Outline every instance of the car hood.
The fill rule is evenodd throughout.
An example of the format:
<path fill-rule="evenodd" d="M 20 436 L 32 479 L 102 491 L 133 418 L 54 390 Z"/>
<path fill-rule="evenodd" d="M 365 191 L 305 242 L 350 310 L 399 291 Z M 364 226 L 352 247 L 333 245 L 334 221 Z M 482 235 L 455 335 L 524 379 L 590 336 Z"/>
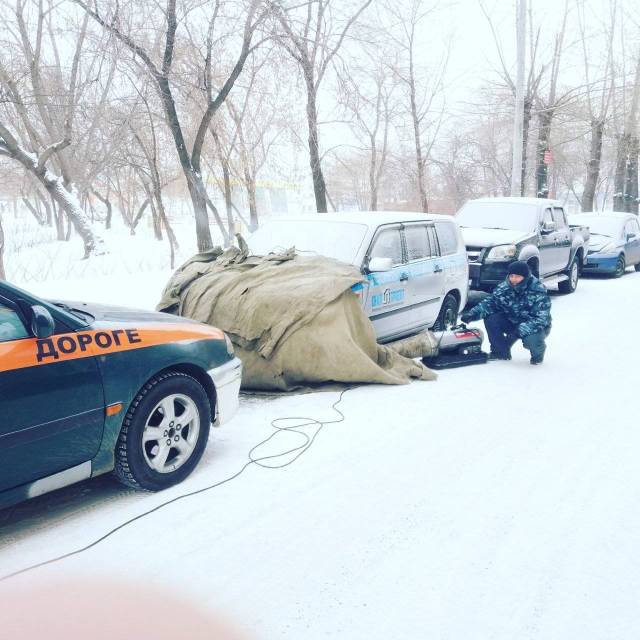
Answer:
<path fill-rule="evenodd" d="M 130 308 L 104 304 L 62 300 L 48 300 L 53 305 L 62 305 L 64 310 L 79 311 L 82 318 L 84 311 L 94 318 L 89 317 L 85 318 L 90 324 L 94 322 L 115 324 L 139 324 L 178 323 L 199 324 L 190 319 L 165 313 Z"/>
<path fill-rule="evenodd" d="M 621 244 L 612 238 L 606 236 L 592 235 L 590 238 L 588 247 L 590 251 L 599 251 L 605 246 L 611 243 L 615 246 L 619 246 Z"/>
<path fill-rule="evenodd" d="M 223 331 L 215 327 L 188 319 L 164 313 L 100 304 L 71 301 L 60 301 L 66 314 L 82 317 L 87 324 L 82 327 L 76 327 L 72 333 L 43 339 L 42 357 L 58 357 L 73 354 L 79 350 L 87 355 L 104 355 L 151 347 L 161 347 L 165 354 L 173 354 L 171 358 L 183 357 L 185 352 L 181 350 L 184 346 L 205 341 L 211 346 L 215 343 L 214 349 L 224 360 L 233 356 Z M 203 361 L 201 357 L 192 351 L 190 358 Z M 207 346 L 203 353 L 211 355 Z"/>
<path fill-rule="evenodd" d="M 467 227 L 461 229 L 466 247 L 481 247 L 483 248 L 506 244 L 516 244 L 534 236 L 533 232 L 525 232 L 517 230 L 478 228 Z"/>

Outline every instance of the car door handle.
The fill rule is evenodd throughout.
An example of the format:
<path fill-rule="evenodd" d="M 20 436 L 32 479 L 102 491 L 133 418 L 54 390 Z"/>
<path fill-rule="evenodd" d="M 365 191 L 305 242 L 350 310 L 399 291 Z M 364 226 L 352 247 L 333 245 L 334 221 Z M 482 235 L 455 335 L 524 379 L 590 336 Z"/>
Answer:
<path fill-rule="evenodd" d="M 434 267 L 434 273 L 440 273 L 444 270 L 443 269 L 440 265 L 436 264 Z"/>
<path fill-rule="evenodd" d="M 402 274 L 401 272 L 400 280 L 401 282 L 410 280 L 409 279 L 409 275 L 407 272 L 403 272 Z"/>

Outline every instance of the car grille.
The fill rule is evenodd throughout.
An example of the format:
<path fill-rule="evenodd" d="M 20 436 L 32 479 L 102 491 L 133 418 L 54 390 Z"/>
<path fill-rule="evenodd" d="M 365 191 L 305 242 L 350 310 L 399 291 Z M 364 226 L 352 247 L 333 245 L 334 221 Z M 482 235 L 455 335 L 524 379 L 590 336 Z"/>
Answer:
<path fill-rule="evenodd" d="M 484 248 L 480 247 L 472 247 L 470 246 L 466 248 L 468 261 L 471 263 L 480 263 L 482 260 L 482 256 Z"/>

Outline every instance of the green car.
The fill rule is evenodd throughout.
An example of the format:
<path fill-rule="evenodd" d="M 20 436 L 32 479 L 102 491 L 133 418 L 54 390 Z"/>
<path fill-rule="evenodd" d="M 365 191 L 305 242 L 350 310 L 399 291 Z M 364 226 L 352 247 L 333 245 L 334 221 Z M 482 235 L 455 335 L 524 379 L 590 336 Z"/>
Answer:
<path fill-rule="evenodd" d="M 157 491 L 182 481 L 197 465 L 206 447 L 211 423 L 218 425 L 228 421 L 237 411 L 242 368 L 228 337 L 216 328 L 171 315 L 108 306 L 44 301 L 3 281 L 0 285 L 0 508 L 112 470 L 120 480 L 135 488 Z"/>

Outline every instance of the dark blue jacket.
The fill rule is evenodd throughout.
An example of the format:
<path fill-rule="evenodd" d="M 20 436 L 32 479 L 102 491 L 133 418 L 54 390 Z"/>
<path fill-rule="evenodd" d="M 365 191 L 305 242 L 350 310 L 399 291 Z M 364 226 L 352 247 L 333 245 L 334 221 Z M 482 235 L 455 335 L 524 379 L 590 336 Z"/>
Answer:
<path fill-rule="evenodd" d="M 511 323 L 517 326 L 517 332 L 520 337 L 525 337 L 544 330 L 551 327 L 551 302 L 547 290 L 541 282 L 534 276 L 530 276 L 515 287 L 506 280 L 498 285 L 491 294 L 468 312 L 471 320 L 481 319 L 496 313 L 503 313 Z"/>

